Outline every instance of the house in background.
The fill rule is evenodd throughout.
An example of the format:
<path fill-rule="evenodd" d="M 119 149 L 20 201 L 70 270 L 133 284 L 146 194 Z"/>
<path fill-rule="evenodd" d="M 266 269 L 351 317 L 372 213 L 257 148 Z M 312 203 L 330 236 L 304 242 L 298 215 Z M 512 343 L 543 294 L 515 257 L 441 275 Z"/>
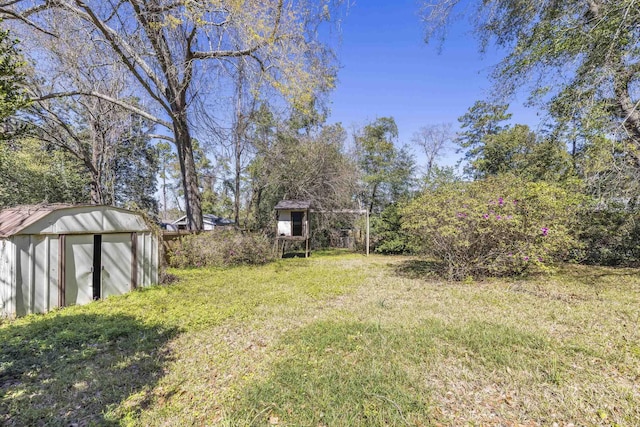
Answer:
<path fill-rule="evenodd" d="M 225 227 L 235 225 L 234 221 L 230 219 L 219 217 L 215 215 L 211 214 L 203 214 L 204 231 L 209 231 L 214 229 L 218 227 Z M 188 224 L 186 215 L 170 223 L 178 230 L 188 230 Z"/>
<path fill-rule="evenodd" d="M 138 287 L 147 286 L 158 282 L 158 242 L 151 229 L 140 214 L 111 206 L 46 204 L 13 207 L 0 211 L 0 314 L 7 317 L 46 312 L 54 308 L 88 303 L 94 300 L 125 293 Z"/>

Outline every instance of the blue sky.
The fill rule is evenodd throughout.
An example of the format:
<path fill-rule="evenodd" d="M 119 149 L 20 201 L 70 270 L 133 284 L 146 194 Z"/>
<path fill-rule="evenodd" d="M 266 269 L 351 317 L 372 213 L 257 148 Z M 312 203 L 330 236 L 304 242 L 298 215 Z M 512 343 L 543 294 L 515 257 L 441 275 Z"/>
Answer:
<path fill-rule="evenodd" d="M 488 78 L 492 68 L 500 59 L 500 52 L 479 53 L 477 40 L 472 36 L 470 22 L 465 18 L 448 29 L 448 36 L 440 50 L 437 41 L 427 45 L 424 41 L 423 27 L 418 14 L 419 0 L 355 0 L 342 24 L 342 39 L 337 51 L 341 65 L 337 87 L 330 97 L 330 111 L 329 123 L 341 122 L 348 131 L 353 126 L 359 127 L 380 117 L 393 116 L 399 128 L 399 143 L 409 145 L 413 133 L 423 126 L 440 123 L 452 123 L 457 130 L 458 120 L 476 100 L 489 98 L 491 83 Z M 522 102 L 513 101 L 510 110 L 514 115 L 512 121 L 528 124 L 534 128 L 537 123 L 535 112 L 522 106 Z M 454 163 L 457 157 L 452 149 L 441 163 L 446 164 Z"/>

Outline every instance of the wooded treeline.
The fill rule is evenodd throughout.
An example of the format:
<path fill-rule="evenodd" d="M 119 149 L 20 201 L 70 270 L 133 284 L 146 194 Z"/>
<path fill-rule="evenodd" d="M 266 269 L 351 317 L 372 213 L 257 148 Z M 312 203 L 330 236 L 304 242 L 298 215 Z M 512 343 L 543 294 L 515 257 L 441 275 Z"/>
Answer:
<path fill-rule="evenodd" d="M 516 189 L 495 183 L 505 179 L 534 185 L 526 197 L 539 200 L 552 194 L 580 194 L 580 209 L 571 212 L 582 220 L 572 237 L 581 244 L 556 246 L 582 260 L 614 263 L 638 261 L 638 186 L 640 182 L 639 42 L 640 12 L 632 0 L 613 2 L 598 0 L 460 2 L 456 0 L 425 2 L 422 9 L 428 42 L 443 34 L 449 20 L 466 15 L 475 27 L 482 50 L 499 46 L 508 53 L 495 68 L 493 97 L 475 102 L 460 118 L 457 134 L 450 123 L 428 123 L 408 141 L 400 141 L 393 117 L 379 117 L 354 129 L 327 123 L 326 96 L 336 83 L 336 61 L 324 29 L 337 25 L 346 6 L 338 1 L 176 1 L 166 0 L 88 1 L 0 0 L 0 55 L 0 110 L 3 131 L 0 152 L 0 206 L 42 202 L 98 203 L 141 208 L 159 216 L 185 212 L 193 229 L 201 229 L 203 212 L 233 218 L 243 229 L 266 230 L 271 226 L 274 205 L 281 199 L 310 199 L 319 210 L 366 208 L 373 216 L 376 250 L 386 252 L 422 251 L 435 214 L 426 209 L 420 217 L 415 199 L 424 207 L 432 200 L 450 200 L 492 187 L 508 194 Z M 530 97 L 530 102 L 547 115 L 535 130 L 510 118 L 509 97 L 524 90 Z M 462 152 L 462 170 L 437 164 L 447 150 Z M 470 214 L 461 210 L 451 214 L 460 220 Z M 487 186 L 466 187 L 469 182 L 488 182 Z M 440 227 L 462 230 L 459 225 L 441 223 Z M 415 225 L 424 222 L 424 230 L 417 231 Z"/>

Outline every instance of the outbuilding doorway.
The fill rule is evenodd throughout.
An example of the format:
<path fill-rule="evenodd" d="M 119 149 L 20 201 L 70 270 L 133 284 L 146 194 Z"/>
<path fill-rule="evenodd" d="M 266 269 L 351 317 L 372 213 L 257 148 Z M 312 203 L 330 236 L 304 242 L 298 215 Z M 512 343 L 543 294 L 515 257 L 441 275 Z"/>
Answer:
<path fill-rule="evenodd" d="M 292 236 L 303 236 L 303 222 L 304 212 L 300 211 L 292 211 L 291 213 L 292 227 Z"/>
<path fill-rule="evenodd" d="M 133 252 L 137 246 L 133 243 L 137 238 L 136 233 L 113 233 L 115 234 L 79 235 L 67 235 L 64 239 L 64 293 L 64 299 L 60 305 L 65 306 L 86 303 L 113 295 L 118 295 L 128 292 L 134 287 L 133 268 L 135 260 Z"/>

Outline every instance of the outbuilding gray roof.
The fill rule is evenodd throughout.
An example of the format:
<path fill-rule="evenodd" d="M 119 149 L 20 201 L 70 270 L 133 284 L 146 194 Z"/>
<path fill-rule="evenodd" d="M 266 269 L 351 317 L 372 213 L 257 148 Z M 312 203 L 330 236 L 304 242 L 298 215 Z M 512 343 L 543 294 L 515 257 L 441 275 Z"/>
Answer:
<path fill-rule="evenodd" d="M 141 215 L 131 211 L 117 207 L 101 205 L 41 204 L 36 205 L 21 205 L 0 210 L 0 238 L 6 238 L 19 234 L 100 234 L 122 232 L 128 232 L 149 231 L 149 227 Z"/>
<path fill-rule="evenodd" d="M 5 238 L 15 234 L 56 210 L 73 207 L 68 204 L 39 204 L 37 205 L 22 205 L 4 209 L 0 211 L 0 238 Z"/>
<path fill-rule="evenodd" d="M 279 210 L 305 210 L 311 208 L 311 201 L 303 200 L 282 200 L 276 205 L 274 209 Z"/>

